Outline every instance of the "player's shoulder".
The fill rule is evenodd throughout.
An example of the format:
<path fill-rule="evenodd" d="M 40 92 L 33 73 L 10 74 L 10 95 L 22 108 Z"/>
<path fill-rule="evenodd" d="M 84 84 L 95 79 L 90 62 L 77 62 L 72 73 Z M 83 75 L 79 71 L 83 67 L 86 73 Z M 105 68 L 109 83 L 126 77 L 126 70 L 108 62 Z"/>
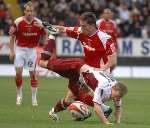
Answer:
<path fill-rule="evenodd" d="M 103 43 L 105 44 L 107 40 L 111 38 L 111 36 L 104 32 L 100 30 L 98 30 L 97 34 L 99 38 L 102 42 Z"/>
<path fill-rule="evenodd" d="M 101 24 L 104 20 L 105 19 L 101 18 L 100 19 L 96 21 L 96 25 L 97 25 Z"/>
<path fill-rule="evenodd" d="M 115 26 L 117 26 L 116 22 L 114 20 L 110 19 L 110 22 Z"/>
<path fill-rule="evenodd" d="M 17 25 L 22 21 L 23 21 L 23 16 L 16 18 L 17 19 L 13 22 Z"/>
<path fill-rule="evenodd" d="M 38 19 L 40 18 L 34 17 L 34 20 L 39 23 L 42 24 L 42 20 Z"/>

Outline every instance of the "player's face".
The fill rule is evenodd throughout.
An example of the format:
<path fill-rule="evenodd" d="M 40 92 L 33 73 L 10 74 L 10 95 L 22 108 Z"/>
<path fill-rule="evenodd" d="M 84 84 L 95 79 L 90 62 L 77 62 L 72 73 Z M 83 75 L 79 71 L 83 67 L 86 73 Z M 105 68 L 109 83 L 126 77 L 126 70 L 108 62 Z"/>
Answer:
<path fill-rule="evenodd" d="M 103 16 L 105 19 L 111 19 L 112 17 L 112 13 L 108 11 L 104 11 Z"/>
<path fill-rule="evenodd" d="M 32 19 L 34 14 L 34 8 L 29 6 L 26 6 L 25 10 L 24 11 L 25 17 L 28 19 Z"/>
<path fill-rule="evenodd" d="M 120 93 L 118 90 L 113 89 L 112 92 L 112 97 L 111 95 L 112 99 L 117 100 L 121 98 Z"/>
<path fill-rule="evenodd" d="M 90 26 L 87 22 L 81 20 L 80 23 L 81 28 L 82 32 L 83 33 L 87 35 L 90 35 L 91 28 L 91 24 Z"/>

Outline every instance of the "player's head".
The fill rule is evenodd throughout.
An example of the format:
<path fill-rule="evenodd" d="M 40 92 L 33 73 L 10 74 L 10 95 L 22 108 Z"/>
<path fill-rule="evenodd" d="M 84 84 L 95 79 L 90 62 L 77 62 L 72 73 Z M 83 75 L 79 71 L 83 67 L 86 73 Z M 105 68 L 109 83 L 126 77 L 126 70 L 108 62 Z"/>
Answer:
<path fill-rule="evenodd" d="M 27 2 L 24 6 L 24 14 L 26 18 L 30 20 L 31 19 L 33 18 L 34 14 L 34 6 L 32 2 L 31 1 Z"/>
<path fill-rule="evenodd" d="M 80 24 L 82 32 L 87 35 L 91 35 L 91 34 L 94 28 L 95 30 L 96 28 L 96 17 L 94 13 L 90 12 L 86 12 L 82 14 L 80 18 Z"/>
<path fill-rule="evenodd" d="M 122 98 L 128 91 L 127 86 L 122 83 L 118 82 L 112 87 L 112 98 L 115 99 Z"/>
<path fill-rule="evenodd" d="M 113 16 L 113 15 L 112 11 L 108 8 L 104 9 L 103 12 L 102 17 L 107 20 L 111 19 Z"/>

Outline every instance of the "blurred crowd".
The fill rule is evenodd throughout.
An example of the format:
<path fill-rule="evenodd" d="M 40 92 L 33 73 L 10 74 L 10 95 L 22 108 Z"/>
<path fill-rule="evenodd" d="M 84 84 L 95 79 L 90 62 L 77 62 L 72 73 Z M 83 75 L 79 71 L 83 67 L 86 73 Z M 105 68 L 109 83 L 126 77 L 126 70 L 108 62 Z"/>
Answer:
<path fill-rule="evenodd" d="M 112 10 L 113 14 L 113 18 L 116 22 L 118 26 L 118 33 L 119 37 L 130 37 L 128 36 L 140 38 L 142 37 L 146 38 L 150 38 L 150 0 L 30 0 L 34 3 L 35 7 L 35 12 L 37 17 L 43 20 L 49 21 L 50 23 L 68 26 L 78 26 L 79 24 L 79 18 L 80 14 L 86 11 L 91 11 L 95 13 L 98 19 L 100 18 L 102 13 L 105 8 L 109 8 Z M 12 22 L 12 18 L 9 12 L 9 7 L 2 1 L 4 0 L 0 0 L 0 33 L 2 33 L 7 34 L 9 26 Z M 18 0 L 18 4 L 23 11 L 23 6 L 25 2 L 30 1 L 28 0 Z"/>

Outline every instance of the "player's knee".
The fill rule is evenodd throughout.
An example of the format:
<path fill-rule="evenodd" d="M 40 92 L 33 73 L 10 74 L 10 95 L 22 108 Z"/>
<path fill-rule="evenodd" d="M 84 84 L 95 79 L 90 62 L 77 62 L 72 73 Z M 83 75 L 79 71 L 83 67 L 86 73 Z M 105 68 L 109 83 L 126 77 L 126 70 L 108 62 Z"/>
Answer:
<path fill-rule="evenodd" d="M 39 62 L 39 66 L 45 68 L 47 68 L 48 61 L 40 60 Z"/>
<path fill-rule="evenodd" d="M 22 79 L 22 73 L 20 72 L 16 72 L 16 79 Z"/>

